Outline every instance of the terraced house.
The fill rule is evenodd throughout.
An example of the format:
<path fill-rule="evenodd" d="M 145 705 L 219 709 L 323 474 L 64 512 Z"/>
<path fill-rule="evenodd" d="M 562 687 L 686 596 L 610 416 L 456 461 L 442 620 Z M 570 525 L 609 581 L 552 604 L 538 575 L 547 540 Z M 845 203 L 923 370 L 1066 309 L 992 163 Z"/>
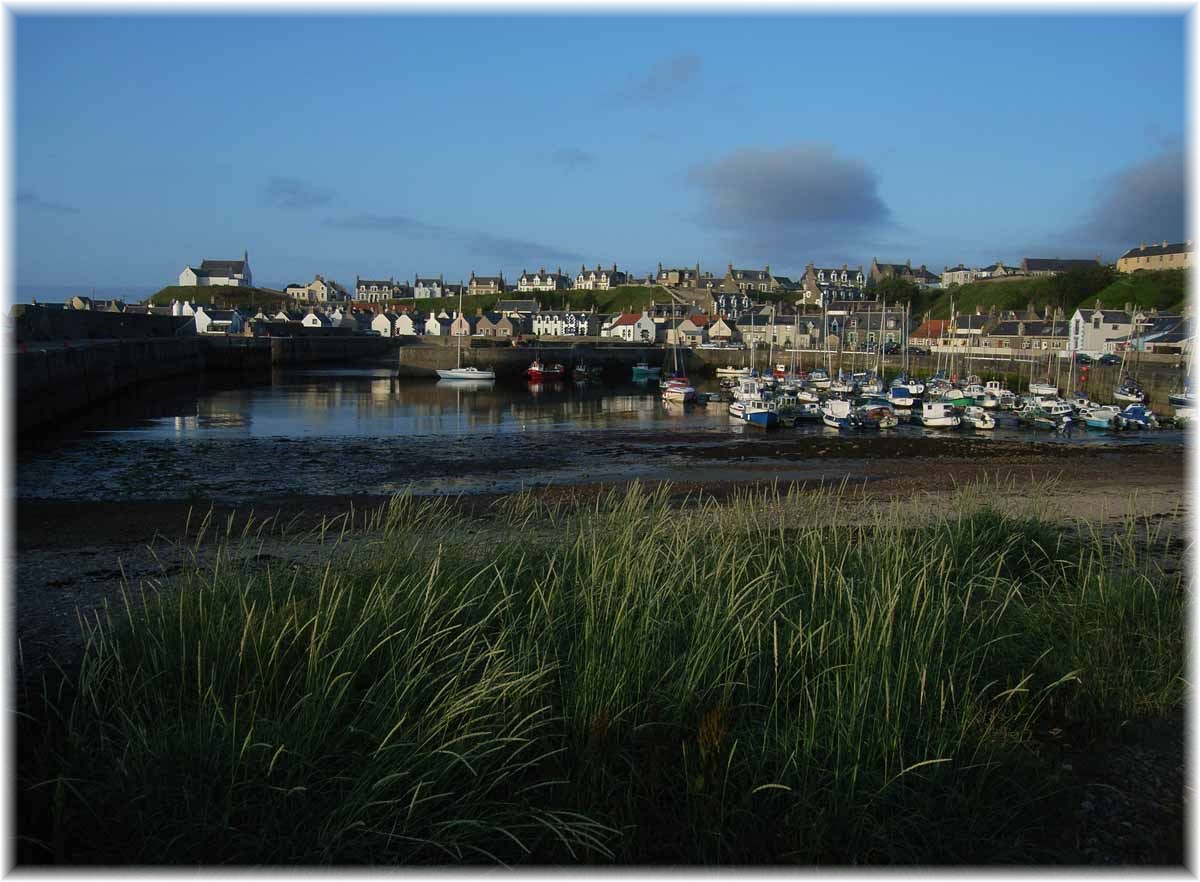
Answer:
<path fill-rule="evenodd" d="M 906 260 L 905 264 L 882 263 L 873 257 L 868 276 L 869 284 L 876 284 L 888 278 L 895 278 L 909 281 L 923 287 L 941 287 L 941 277 L 929 271 L 922 265 L 914 269 L 911 264 L 911 260 Z"/>
<path fill-rule="evenodd" d="M 1193 262 L 1194 248 L 1192 240 L 1181 243 L 1170 244 L 1164 239 L 1160 244 L 1147 245 L 1144 241 L 1139 247 L 1130 249 L 1118 258 L 1116 265 L 1118 272 L 1131 273 L 1141 270 L 1184 269 L 1190 268 Z"/>
<path fill-rule="evenodd" d="M 846 263 L 840 268 L 820 268 L 809 262 L 801 279 L 802 302 L 811 305 L 824 305 L 834 300 L 863 300 L 866 278 L 861 267 L 851 270 Z"/>
<path fill-rule="evenodd" d="M 599 322 L 594 313 L 567 310 L 563 311 L 544 311 L 532 315 L 532 333 L 538 336 L 556 337 L 571 336 L 597 336 L 599 332 Z"/>
<path fill-rule="evenodd" d="M 1035 277 L 1053 276 L 1079 268 L 1094 268 L 1100 265 L 1100 256 L 1093 259 L 1023 258 L 1019 270 L 1019 274 Z"/>
<path fill-rule="evenodd" d="M 517 291 L 522 292 L 550 292 L 569 289 L 571 285 L 570 280 L 561 271 L 561 266 L 555 273 L 549 273 L 543 268 L 536 273 L 531 274 L 523 270 L 518 282 Z"/>
<path fill-rule="evenodd" d="M 379 280 L 363 279 L 356 276 L 355 292 L 357 301 L 371 303 L 380 303 L 403 296 L 404 290 L 407 286 L 403 283 L 396 283 L 394 279 Z"/>
<path fill-rule="evenodd" d="M 446 295 L 444 289 L 443 277 L 440 274 L 437 278 L 415 277 L 412 287 L 414 299 L 425 299 L 440 298 Z"/>
<path fill-rule="evenodd" d="M 617 270 L 615 262 L 610 269 L 606 268 L 602 269 L 598 263 L 594 270 L 589 270 L 582 266 L 574 281 L 574 288 L 581 290 L 607 290 L 627 283 L 629 274 Z"/>

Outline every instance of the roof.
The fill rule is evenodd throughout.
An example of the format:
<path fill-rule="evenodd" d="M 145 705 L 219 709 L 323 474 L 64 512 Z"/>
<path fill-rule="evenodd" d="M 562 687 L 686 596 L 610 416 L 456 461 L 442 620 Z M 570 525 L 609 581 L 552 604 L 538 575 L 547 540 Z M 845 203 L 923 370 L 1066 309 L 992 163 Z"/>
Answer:
<path fill-rule="evenodd" d="M 371 286 L 392 288 L 394 282 L 391 280 L 378 280 L 358 279 L 358 287 Z"/>
<path fill-rule="evenodd" d="M 767 281 L 771 278 L 765 270 L 750 270 L 732 269 L 733 278 L 755 281 Z"/>
<path fill-rule="evenodd" d="M 471 281 L 476 284 L 491 285 L 495 285 L 499 286 L 503 284 L 502 277 L 482 276 L 474 276 Z"/>
<path fill-rule="evenodd" d="M 1194 250 L 1194 246 L 1188 243 L 1161 244 L 1145 245 L 1130 249 L 1122 255 L 1120 259 L 1135 257 L 1186 253 Z"/>
<path fill-rule="evenodd" d="M 622 313 L 613 323 L 613 327 L 625 325 L 635 325 L 643 316 L 639 313 Z"/>
<path fill-rule="evenodd" d="M 1128 324 L 1132 322 L 1131 316 L 1123 310 L 1087 309 L 1081 308 L 1077 310 L 1081 318 L 1085 321 L 1091 321 L 1096 313 L 1100 313 L 1102 323 L 1123 323 Z"/>
<path fill-rule="evenodd" d="M 1094 259 L 1065 259 L 1023 258 L 1021 266 L 1026 271 L 1065 271 L 1073 268 L 1093 266 L 1098 266 L 1098 261 Z"/>
<path fill-rule="evenodd" d="M 968 314 L 960 314 L 955 319 L 955 326 L 959 329 L 981 329 L 986 325 L 990 318 L 988 315 Z"/>
<path fill-rule="evenodd" d="M 202 261 L 200 268 L 196 270 L 197 274 L 212 275 L 223 275 L 244 274 L 246 269 L 246 262 L 242 260 L 206 260 Z"/>
<path fill-rule="evenodd" d="M 948 320 L 928 320 L 921 324 L 910 336 L 916 338 L 924 338 L 928 339 L 940 337 L 949 332 L 951 322 Z"/>

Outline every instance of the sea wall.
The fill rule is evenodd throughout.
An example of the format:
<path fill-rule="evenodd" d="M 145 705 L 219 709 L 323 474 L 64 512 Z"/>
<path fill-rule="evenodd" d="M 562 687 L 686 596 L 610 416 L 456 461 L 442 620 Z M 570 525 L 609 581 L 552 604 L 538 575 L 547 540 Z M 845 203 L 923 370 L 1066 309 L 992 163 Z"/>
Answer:
<path fill-rule="evenodd" d="M 169 316 L 56 308 L 26 304 L 14 304 L 9 314 L 16 345 L 32 345 L 51 341 L 77 343 L 87 341 L 126 339 L 171 338 L 183 336 L 195 336 L 195 321 L 189 316 Z"/>
<path fill-rule="evenodd" d="M 41 347 L 22 344 L 13 352 L 17 430 L 19 434 L 42 427 L 65 415 L 91 407 L 137 384 L 183 374 L 218 371 L 261 371 L 284 365 L 386 358 L 396 344 L 387 338 L 353 337 L 312 337 L 258 338 L 194 335 L 172 338 L 139 338 L 71 345 L 66 343 Z"/>

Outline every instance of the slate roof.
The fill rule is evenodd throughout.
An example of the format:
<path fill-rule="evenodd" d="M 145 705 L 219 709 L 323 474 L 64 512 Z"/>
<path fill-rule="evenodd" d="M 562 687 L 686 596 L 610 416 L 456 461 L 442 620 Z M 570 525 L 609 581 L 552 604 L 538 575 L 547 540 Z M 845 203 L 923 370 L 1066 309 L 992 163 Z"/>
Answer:
<path fill-rule="evenodd" d="M 358 279 L 358 288 L 374 286 L 390 289 L 394 284 L 394 282 L 390 280 L 378 280 Z"/>
<path fill-rule="evenodd" d="M 748 270 L 732 269 L 733 278 L 739 280 L 762 281 L 769 281 L 770 277 L 768 273 L 764 270 Z"/>
<path fill-rule="evenodd" d="M 1080 267 L 1094 267 L 1099 265 L 1095 259 L 1062 259 L 1024 258 L 1021 265 L 1022 269 L 1027 272 L 1040 271 L 1054 271 L 1061 272 Z"/>
<path fill-rule="evenodd" d="M 1121 255 L 1121 259 L 1136 257 L 1164 255 L 1185 253 L 1194 250 L 1194 246 L 1183 243 L 1169 243 L 1166 245 L 1158 244 L 1132 248 Z"/>
<path fill-rule="evenodd" d="M 413 287 L 422 286 L 429 287 L 435 285 L 439 287 L 443 287 L 443 284 L 441 280 L 436 278 L 424 278 L 417 276 L 419 277 L 414 277 Z"/>
<path fill-rule="evenodd" d="M 1100 309 L 1101 318 L 1101 322 L 1105 324 L 1116 323 L 1123 323 L 1128 324 L 1132 322 L 1131 316 L 1123 310 L 1110 310 Z M 1091 322 L 1097 310 L 1095 309 L 1084 309 L 1080 308 L 1078 311 L 1082 319 L 1086 322 Z"/>
<path fill-rule="evenodd" d="M 196 270 L 197 274 L 223 276 L 228 276 L 245 273 L 245 260 L 209 260 L 202 260 L 200 268 Z"/>

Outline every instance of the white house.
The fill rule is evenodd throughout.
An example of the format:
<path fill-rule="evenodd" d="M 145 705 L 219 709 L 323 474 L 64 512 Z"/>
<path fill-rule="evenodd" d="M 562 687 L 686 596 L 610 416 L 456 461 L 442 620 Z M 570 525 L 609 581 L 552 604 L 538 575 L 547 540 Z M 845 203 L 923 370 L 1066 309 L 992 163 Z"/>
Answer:
<path fill-rule="evenodd" d="M 285 295 L 293 299 L 307 301 L 309 298 L 309 291 L 308 286 L 297 283 L 289 283 L 284 290 Z"/>
<path fill-rule="evenodd" d="M 418 276 L 414 278 L 413 287 L 413 295 L 414 299 L 421 299 L 440 298 L 445 296 L 444 285 L 442 275 L 437 278 L 423 278 Z"/>
<path fill-rule="evenodd" d="M 393 333 L 396 336 L 417 336 L 425 333 L 425 322 L 423 318 L 420 314 L 412 314 L 405 312 L 398 315 L 395 322 Z"/>
<path fill-rule="evenodd" d="M 370 326 L 371 330 L 378 332 L 380 336 L 387 337 L 392 337 L 395 333 L 395 327 L 398 319 L 397 315 L 389 311 L 385 311 L 379 313 L 372 318 L 370 322 Z"/>
<path fill-rule="evenodd" d="M 217 310 L 200 306 L 195 308 L 194 317 L 197 334 L 241 334 L 244 324 L 241 314 L 235 310 Z"/>
<path fill-rule="evenodd" d="M 532 315 L 532 333 L 538 336 L 588 336 L 590 313 L 579 311 L 561 311 L 555 310 L 538 312 Z"/>
<path fill-rule="evenodd" d="M 608 327 L 606 332 L 602 329 L 601 336 L 616 337 L 631 342 L 655 342 L 657 334 L 657 326 L 644 309 L 640 315 L 632 313 L 619 315 Z"/>
<path fill-rule="evenodd" d="M 435 336 L 449 336 L 451 332 L 451 326 L 452 322 L 449 317 L 442 315 L 435 316 L 431 315 L 425 323 L 425 334 Z"/>
<path fill-rule="evenodd" d="M 246 250 L 242 260 L 203 260 L 199 268 L 186 266 L 179 276 L 179 286 L 223 286 L 248 287 L 253 285 L 248 259 L 248 250 Z"/>
<path fill-rule="evenodd" d="M 302 323 L 304 327 L 315 328 L 328 328 L 333 326 L 333 322 L 330 317 L 322 313 L 310 310 L 303 318 Z"/>
<path fill-rule="evenodd" d="M 1069 338 L 1068 349 L 1090 355 L 1099 355 L 1113 351 L 1112 341 L 1128 337 L 1133 330 L 1134 316 L 1127 311 L 1102 309 L 1098 301 L 1093 309 L 1076 309 L 1069 322 Z"/>

